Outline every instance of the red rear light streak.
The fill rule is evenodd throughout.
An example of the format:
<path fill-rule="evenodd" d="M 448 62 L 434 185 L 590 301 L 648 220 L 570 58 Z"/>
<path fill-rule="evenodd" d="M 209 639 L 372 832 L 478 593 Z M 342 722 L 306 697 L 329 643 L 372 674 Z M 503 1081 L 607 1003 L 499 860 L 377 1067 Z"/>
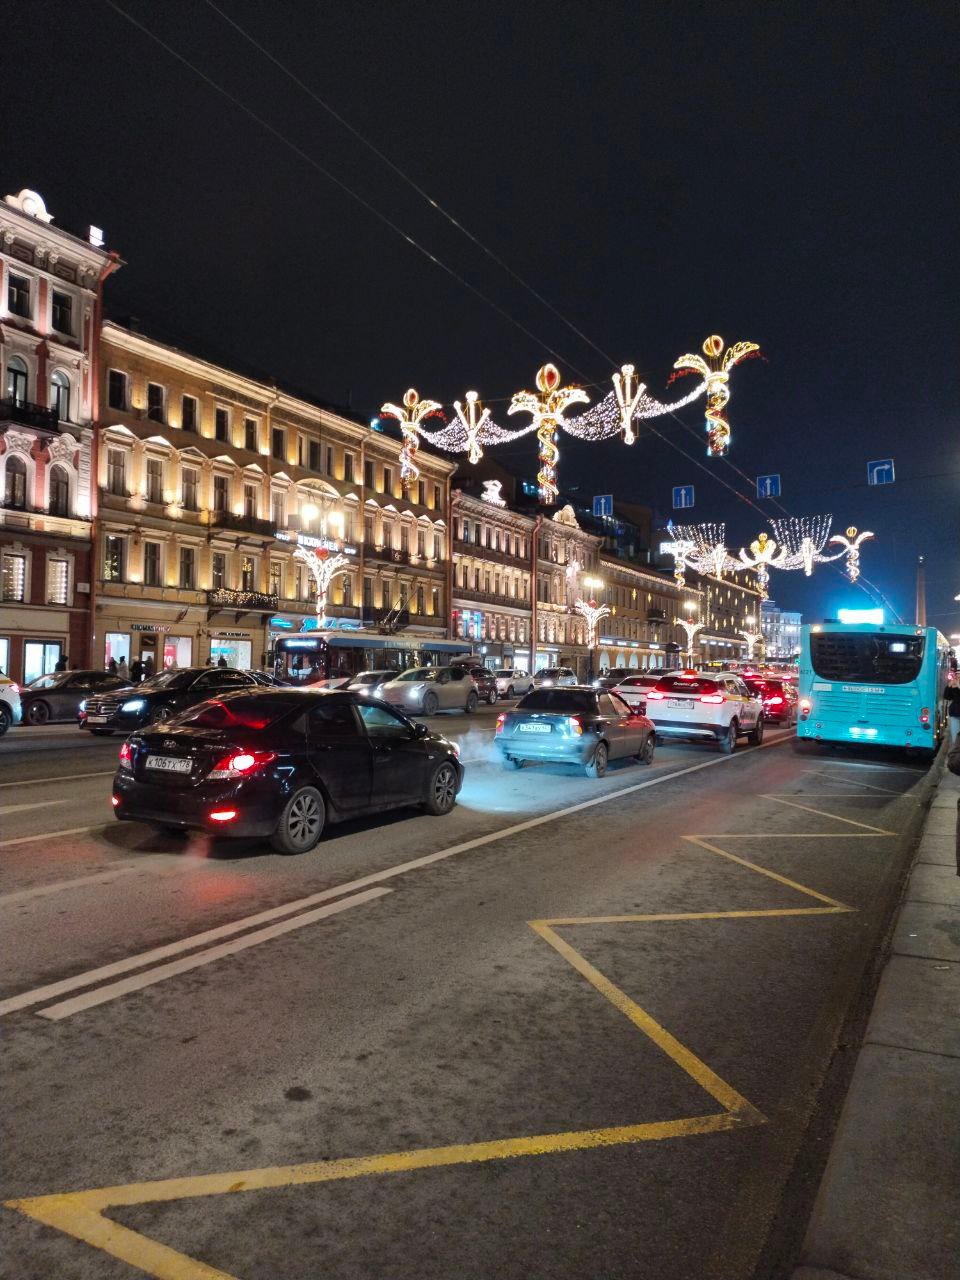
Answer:
<path fill-rule="evenodd" d="M 133 767 L 133 754 L 129 742 L 125 741 L 122 745 L 119 754 L 119 764 L 121 769 L 132 771 Z"/>
<path fill-rule="evenodd" d="M 277 758 L 277 753 L 270 751 L 241 751 L 222 757 L 207 775 L 208 780 L 232 779 L 247 776 L 271 763 Z"/>
<path fill-rule="evenodd" d="M 812 706 L 811 700 L 805 698 L 800 700 L 800 708 L 801 716 L 804 720 L 809 716 Z"/>
<path fill-rule="evenodd" d="M 217 809 L 210 812 L 209 816 L 212 821 L 223 823 L 229 822 L 235 820 L 237 816 L 237 809 Z"/>
<path fill-rule="evenodd" d="M 497 717 L 495 733 L 500 735 L 503 731 L 506 718 L 506 713 L 500 712 Z"/>
<path fill-rule="evenodd" d="M 699 702 L 710 704 L 723 704 L 725 700 L 724 694 L 716 694 L 704 694 L 699 696 Z"/>

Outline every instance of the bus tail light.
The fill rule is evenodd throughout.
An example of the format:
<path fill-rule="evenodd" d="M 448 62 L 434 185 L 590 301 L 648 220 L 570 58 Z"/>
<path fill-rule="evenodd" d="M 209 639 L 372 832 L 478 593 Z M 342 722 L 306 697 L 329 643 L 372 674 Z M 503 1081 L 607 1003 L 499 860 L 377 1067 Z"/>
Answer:
<path fill-rule="evenodd" d="M 708 694 L 700 695 L 698 702 L 712 704 L 722 704 L 725 700 L 724 694 Z"/>
<path fill-rule="evenodd" d="M 930 724 L 930 712 L 928 707 L 923 707 L 920 712 L 920 722 L 923 727 L 929 728 Z"/>
<path fill-rule="evenodd" d="M 806 698 L 800 700 L 800 708 L 801 718 L 806 719 L 810 713 L 812 705 L 811 700 Z"/>

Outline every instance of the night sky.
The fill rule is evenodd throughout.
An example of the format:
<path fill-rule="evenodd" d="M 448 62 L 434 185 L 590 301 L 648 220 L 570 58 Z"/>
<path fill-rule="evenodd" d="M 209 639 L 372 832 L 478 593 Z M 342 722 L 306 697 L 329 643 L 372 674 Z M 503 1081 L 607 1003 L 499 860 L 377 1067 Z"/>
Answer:
<path fill-rule="evenodd" d="M 951 634 L 960 624 L 960 448 L 957 219 L 958 22 L 956 5 L 489 3 L 324 3 L 217 0 L 219 6 L 580 330 L 586 342 L 440 215 L 202 0 L 117 3 L 311 158 L 305 160 L 101 0 L 9 6 L 4 32 L 8 114 L 0 163 L 5 192 L 36 187 L 60 226 L 83 233 L 92 221 L 128 264 L 108 285 L 109 313 L 196 352 L 367 414 L 411 385 L 446 404 L 474 387 L 502 419 L 511 392 L 529 386 L 552 349 L 569 378 L 609 388 L 612 369 L 629 360 L 659 398 L 678 398 L 691 383 L 665 387 L 674 359 L 713 333 L 760 342 L 765 356 L 733 372 L 731 464 L 704 457 L 702 403 L 653 423 L 676 447 L 644 431 L 636 446 L 561 444 L 561 483 L 669 510 L 671 485 L 696 484 L 696 520 L 726 520 L 728 543 L 740 547 L 763 527 L 763 516 L 721 482 L 751 497 L 756 474 L 779 471 L 790 514 L 834 513 L 836 530 L 853 523 L 878 535 L 864 551 L 864 574 L 911 620 L 916 555 L 927 556 L 929 620 Z M 828 568 L 806 581 L 798 573 L 774 575 L 773 596 L 816 617 L 870 601 Z M 326 178 L 312 159 L 505 312 L 496 311 Z M 896 458 L 896 485 L 867 489 L 867 459 Z M 536 441 L 528 436 L 503 459 L 533 476 Z"/>

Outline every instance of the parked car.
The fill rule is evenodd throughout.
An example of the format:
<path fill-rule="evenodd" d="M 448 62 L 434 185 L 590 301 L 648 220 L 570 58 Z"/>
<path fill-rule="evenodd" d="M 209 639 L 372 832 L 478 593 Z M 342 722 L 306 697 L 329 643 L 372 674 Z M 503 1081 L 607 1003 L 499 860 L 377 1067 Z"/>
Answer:
<path fill-rule="evenodd" d="M 169 669 L 139 684 L 120 691 L 94 694 L 81 703 L 78 726 L 95 734 L 109 734 L 117 731 L 128 733 L 147 724 L 161 724 L 197 703 L 232 690 L 261 688 L 250 674 L 231 668 L 230 667 Z"/>
<path fill-rule="evenodd" d="M 464 776 L 456 745 L 381 703 L 368 701 L 356 692 L 274 689 L 253 686 L 198 704 L 168 723 L 138 731 L 123 744 L 111 799 L 117 819 L 142 821 L 164 829 L 198 828 L 217 835 L 267 838 L 282 853 L 305 853 L 317 844 L 328 822 L 415 804 L 438 816 L 452 810 Z"/>
<path fill-rule="evenodd" d="M 626 667 L 620 667 L 618 668 L 612 668 L 592 681 L 594 687 L 610 689 L 615 687 L 619 684 L 627 677 L 637 672 Z"/>
<path fill-rule="evenodd" d="M 22 716 L 22 709 L 19 685 L 5 675 L 0 674 L 0 736 L 4 735 L 12 725 L 20 724 Z"/>
<path fill-rule="evenodd" d="M 461 666 L 410 668 L 381 686 L 380 696 L 384 701 L 405 711 L 430 716 L 441 710 L 462 710 L 472 714 L 478 704 L 478 693 L 474 682 L 467 669 Z"/>
<path fill-rule="evenodd" d="M 655 688 L 663 673 L 650 672 L 646 673 L 634 673 L 628 675 L 617 684 L 612 690 L 632 707 L 639 707 L 645 710 L 647 690 Z"/>
<path fill-rule="evenodd" d="M 574 686 L 578 683 L 576 674 L 568 667 L 552 667 L 541 669 L 534 674 L 533 679 L 534 687 Z"/>
<path fill-rule="evenodd" d="M 88 670 L 84 671 L 55 672 L 36 678 L 20 692 L 25 724 L 41 725 L 51 721 L 77 719 L 81 701 L 94 694 L 127 687 L 130 681 L 104 670 Z"/>
<path fill-rule="evenodd" d="M 585 686 L 538 688 L 523 697 L 515 708 L 498 716 L 494 739 L 506 766 L 520 769 L 528 760 L 579 764 L 593 778 L 604 776 L 608 760 L 633 756 L 647 764 L 653 761 L 656 738 L 654 725 L 640 712 L 632 709 L 615 694 Z"/>
<path fill-rule="evenodd" d="M 743 681 L 751 692 L 761 700 L 764 720 L 770 723 L 784 724 L 788 726 L 796 723 L 798 713 L 799 697 L 796 687 L 790 681 L 773 678 L 748 676 L 743 677 Z"/>
<path fill-rule="evenodd" d="M 361 672 L 354 676 L 345 687 L 370 698 L 378 698 L 382 696 L 380 690 L 386 682 L 397 677 L 399 673 L 396 669 L 381 669 Z"/>
<path fill-rule="evenodd" d="M 495 673 L 490 669 L 481 665 L 470 665 L 462 664 L 473 679 L 479 699 L 493 705 L 498 701 L 498 687 Z"/>
<path fill-rule="evenodd" d="M 533 689 L 534 685 L 532 677 L 525 671 L 515 668 L 502 668 L 494 671 L 498 692 L 501 697 L 512 698 L 523 695 Z"/>
<path fill-rule="evenodd" d="M 754 746 L 762 742 L 764 723 L 761 703 L 736 674 L 726 672 L 706 673 L 689 670 L 662 676 L 655 687 L 646 691 L 647 714 L 656 726 L 658 738 L 669 737 L 717 742 L 727 754 L 734 751 L 739 736 L 746 736 Z"/>

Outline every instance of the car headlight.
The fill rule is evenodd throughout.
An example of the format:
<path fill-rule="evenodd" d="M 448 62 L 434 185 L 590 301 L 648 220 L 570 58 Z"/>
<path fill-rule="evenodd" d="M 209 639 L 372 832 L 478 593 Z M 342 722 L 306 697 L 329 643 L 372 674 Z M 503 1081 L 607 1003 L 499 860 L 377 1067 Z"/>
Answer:
<path fill-rule="evenodd" d="M 145 698 L 134 698 L 124 702 L 121 707 L 121 712 L 133 712 L 142 710 L 146 704 Z"/>
<path fill-rule="evenodd" d="M 82 699 L 79 704 L 79 711 L 85 711 L 87 704 L 87 699 Z"/>

